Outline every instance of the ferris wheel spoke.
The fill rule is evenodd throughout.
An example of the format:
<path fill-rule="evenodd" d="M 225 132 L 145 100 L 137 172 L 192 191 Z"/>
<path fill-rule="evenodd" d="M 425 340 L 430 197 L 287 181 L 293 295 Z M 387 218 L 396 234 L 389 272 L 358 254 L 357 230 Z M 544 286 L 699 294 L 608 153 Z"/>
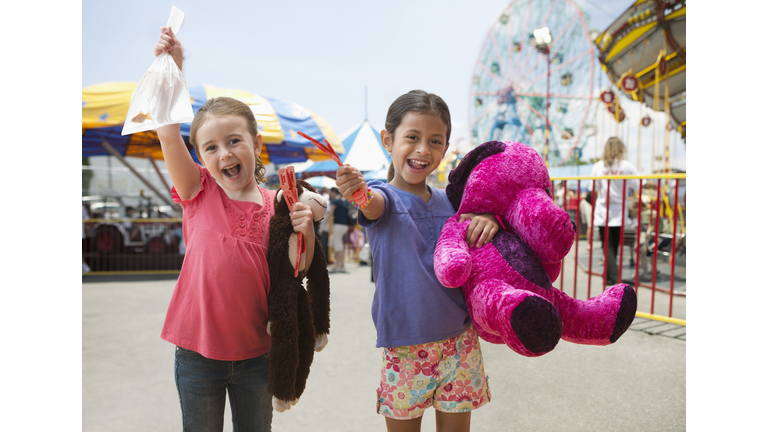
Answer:
<path fill-rule="evenodd" d="M 595 52 L 591 49 L 589 49 L 573 57 L 567 61 L 561 64 L 550 70 L 550 76 L 556 73 L 565 67 L 573 63 L 583 57 L 589 54 Z M 533 79 L 525 84 L 530 85 L 547 76 L 546 72 Z"/>
<path fill-rule="evenodd" d="M 550 48 L 556 47 L 558 43 L 565 33 L 573 24 L 580 15 L 577 12 L 570 20 L 562 29 L 559 34 L 555 37 L 550 45 Z"/>
<path fill-rule="evenodd" d="M 504 89 L 505 85 L 502 81 L 500 81 L 498 76 L 491 72 L 482 62 L 478 61 L 478 65 L 492 78 Z"/>
<path fill-rule="evenodd" d="M 543 20 L 541 24 L 541 27 L 543 27 L 547 25 L 547 22 L 555 4 L 557 0 L 552 0 L 547 11 Z"/>
<path fill-rule="evenodd" d="M 528 131 L 531 138 L 538 149 L 541 150 L 542 146 L 541 145 L 537 140 L 535 135 L 531 127 L 528 122 L 525 118 L 525 116 L 519 116 L 520 119 Z"/>
<path fill-rule="evenodd" d="M 492 107 L 492 105 L 488 105 L 484 111 L 483 113 L 482 113 L 473 120 L 470 125 L 470 128 L 474 126 L 477 122 L 485 117 L 490 111 Z"/>
<path fill-rule="evenodd" d="M 520 39 L 521 49 L 518 54 L 521 59 L 523 54 L 524 49 L 526 52 L 525 58 L 517 65 L 527 64 L 528 59 L 532 51 L 531 47 L 526 43 L 524 43 L 526 34 L 526 31 L 529 27 L 530 18 L 533 7 L 533 0 L 529 0 L 528 5 L 528 12 L 525 21 L 525 25 L 521 29 L 521 35 Z M 510 77 L 512 81 L 519 81 L 519 79 L 515 79 L 514 77 Z M 519 67 L 515 70 L 519 71 Z M 521 76 L 518 73 L 517 76 Z"/>
<path fill-rule="evenodd" d="M 578 133 L 574 142 L 573 146 L 569 152 L 569 155 L 578 144 L 582 135 L 583 130 L 585 126 L 586 122 L 587 115 L 591 106 L 592 100 L 591 97 L 587 103 L 587 107 L 583 110 L 583 115 L 580 124 Z"/>
<path fill-rule="evenodd" d="M 505 66 L 500 54 L 494 33 L 490 33 L 491 40 L 493 45 L 499 67 L 502 73 L 503 78 L 508 81 L 508 77 Z"/>
<path fill-rule="evenodd" d="M 513 44 L 512 37 L 513 33 L 512 24 L 513 20 L 509 19 L 506 24 L 508 38 L 507 43 L 507 69 L 509 72 L 509 77 L 510 79 L 513 72 Z M 508 7 L 505 11 L 508 15 L 508 17 L 511 16 L 511 7 Z"/>
<path fill-rule="evenodd" d="M 515 95 L 515 99 L 520 103 L 527 107 L 530 111 L 537 115 L 540 118 L 546 122 L 547 120 L 545 116 L 522 99 L 516 96 Z M 567 132 L 551 121 L 549 121 L 549 125 L 558 130 L 561 134 L 566 134 Z"/>
<path fill-rule="evenodd" d="M 555 99 L 577 99 L 592 100 L 593 97 L 585 95 L 579 95 L 557 94 L 551 94 L 550 92 L 549 97 Z M 548 95 L 545 93 L 520 92 L 515 94 L 518 96 L 525 97 L 545 97 Z"/>

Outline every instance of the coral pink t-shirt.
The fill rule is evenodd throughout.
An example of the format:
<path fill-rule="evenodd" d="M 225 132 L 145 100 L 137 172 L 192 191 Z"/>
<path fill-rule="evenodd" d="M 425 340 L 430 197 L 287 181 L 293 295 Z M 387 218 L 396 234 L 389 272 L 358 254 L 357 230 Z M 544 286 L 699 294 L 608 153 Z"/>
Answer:
<path fill-rule="evenodd" d="M 187 250 L 179 277 L 172 296 L 161 335 L 162 339 L 184 348 L 195 351 L 210 359 L 234 361 L 258 357 L 270 350 L 270 338 L 266 331 L 268 315 L 269 272 L 267 263 L 268 223 L 274 212 L 273 204 L 276 192 L 259 187 L 264 205 L 230 199 L 205 168 L 198 166 L 201 174 L 201 190 L 191 200 L 181 200 L 174 187 L 172 191 L 173 200 L 183 206 L 183 234 Z"/>

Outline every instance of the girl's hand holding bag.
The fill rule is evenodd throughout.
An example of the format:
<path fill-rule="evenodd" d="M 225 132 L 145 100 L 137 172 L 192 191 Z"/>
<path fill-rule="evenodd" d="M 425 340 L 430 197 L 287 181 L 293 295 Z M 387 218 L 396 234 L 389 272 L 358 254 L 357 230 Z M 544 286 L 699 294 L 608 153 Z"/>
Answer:
<path fill-rule="evenodd" d="M 163 125 L 183 123 L 191 121 L 194 117 L 187 85 L 181 71 L 170 53 L 161 52 L 144 75 L 134 91 L 121 135 L 156 129 Z M 170 17 L 166 26 L 170 29 L 172 38 L 178 31 L 184 18 L 184 13 L 173 5 Z"/>

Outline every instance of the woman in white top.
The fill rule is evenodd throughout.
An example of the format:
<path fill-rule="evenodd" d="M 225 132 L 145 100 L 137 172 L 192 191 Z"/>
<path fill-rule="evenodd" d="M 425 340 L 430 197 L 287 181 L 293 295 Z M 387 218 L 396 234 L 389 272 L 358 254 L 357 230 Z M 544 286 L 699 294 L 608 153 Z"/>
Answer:
<path fill-rule="evenodd" d="M 603 179 L 595 181 L 595 194 L 594 227 L 598 227 L 599 236 L 605 250 L 606 225 L 608 226 L 608 249 L 606 267 L 606 285 L 610 286 L 618 283 L 618 270 L 617 255 L 621 236 L 622 214 L 623 214 L 624 230 L 636 229 L 637 219 L 629 219 L 628 204 L 624 202 L 624 211 L 622 212 L 622 194 L 625 189 L 628 197 L 639 191 L 639 183 L 638 179 L 624 180 L 614 180 L 610 182 L 610 190 L 608 194 L 608 180 Z M 608 176 L 635 175 L 639 174 L 636 168 L 624 158 L 626 154 L 626 148 L 620 139 L 616 137 L 610 137 L 606 143 L 602 159 L 593 166 L 592 176 Z M 606 224 L 606 203 L 609 199 L 608 220 Z M 626 190 L 623 184 L 626 180 Z"/>

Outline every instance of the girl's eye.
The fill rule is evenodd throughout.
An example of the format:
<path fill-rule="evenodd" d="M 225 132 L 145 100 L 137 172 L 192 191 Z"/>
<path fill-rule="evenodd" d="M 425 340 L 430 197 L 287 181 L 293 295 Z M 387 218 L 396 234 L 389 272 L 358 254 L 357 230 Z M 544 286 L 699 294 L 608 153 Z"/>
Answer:
<path fill-rule="evenodd" d="M 233 139 L 230 142 L 230 144 L 235 144 L 240 141 L 238 140 L 240 139 L 235 139 L 237 138 Z"/>
<path fill-rule="evenodd" d="M 206 149 L 206 151 L 210 151 L 215 150 L 215 146 L 208 146 Z"/>
<path fill-rule="evenodd" d="M 438 140 L 432 140 L 431 143 L 433 144 L 440 145 L 441 147 L 442 143 Z"/>
<path fill-rule="evenodd" d="M 417 137 L 413 135 L 409 135 L 405 137 L 412 140 L 416 140 L 417 138 Z"/>

